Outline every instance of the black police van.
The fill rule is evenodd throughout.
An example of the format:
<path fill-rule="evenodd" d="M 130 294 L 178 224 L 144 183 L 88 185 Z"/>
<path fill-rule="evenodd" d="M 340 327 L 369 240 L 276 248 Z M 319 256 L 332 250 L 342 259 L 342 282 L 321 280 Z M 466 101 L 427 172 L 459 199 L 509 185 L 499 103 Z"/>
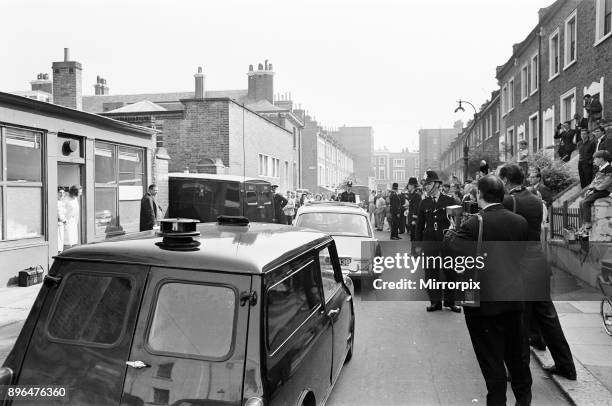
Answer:
<path fill-rule="evenodd" d="M 166 215 L 170 218 L 186 218 L 197 219 L 202 222 L 210 222 L 215 221 L 219 215 L 237 216 L 244 216 L 252 222 L 273 222 L 274 218 L 273 195 L 270 182 L 261 179 L 230 175 L 170 173 L 168 182 L 169 186 L 169 205 Z"/>
<path fill-rule="evenodd" d="M 149 231 L 134 239 L 85 245 L 64 251 L 56 258 L 17 340 L 0 372 L 0 404 L 30 404 L 41 398 L 53 404 L 86 405 L 136 405 L 161 404 L 191 406 L 202 405 L 319 405 L 325 402 L 344 364 L 352 356 L 355 324 L 352 284 L 342 275 L 334 241 L 325 234 L 289 226 L 248 222 L 245 218 L 221 217 L 218 223 L 198 224 L 193 220 L 163 220 L 160 237 Z M 41 396 L 40 388 L 51 388 Z"/>

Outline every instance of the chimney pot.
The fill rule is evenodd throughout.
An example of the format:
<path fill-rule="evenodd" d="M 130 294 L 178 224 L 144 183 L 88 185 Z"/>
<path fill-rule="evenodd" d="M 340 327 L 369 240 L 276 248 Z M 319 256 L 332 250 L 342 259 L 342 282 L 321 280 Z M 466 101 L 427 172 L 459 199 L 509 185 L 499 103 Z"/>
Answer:
<path fill-rule="evenodd" d="M 273 70 L 271 62 L 268 66 L 269 66 L 269 70 L 272 71 Z"/>
<path fill-rule="evenodd" d="M 64 61 L 67 62 L 70 60 L 69 57 L 69 48 L 64 48 Z"/>
<path fill-rule="evenodd" d="M 261 70 L 259 71 L 263 70 L 263 66 L 260 62 L 258 65 L 258 70 Z"/>
<path fill-rule="evenodd" d="M 249 71 L 253 71 L 253 66 L 251 63 L 249 66 Z"/>
<path fill-rule="evenodd" d="M 202 68 L 200 65 L 198 68 L 198 73 L 202 74 L 200 73 L 202 73 Z"/>

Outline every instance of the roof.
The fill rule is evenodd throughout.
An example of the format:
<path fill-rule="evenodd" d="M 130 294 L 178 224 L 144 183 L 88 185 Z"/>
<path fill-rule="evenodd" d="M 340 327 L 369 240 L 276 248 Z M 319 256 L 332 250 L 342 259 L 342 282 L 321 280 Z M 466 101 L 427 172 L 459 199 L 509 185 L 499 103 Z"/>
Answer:
<path fill-rule="evenodd" d="M 167 111 L 167 109 L 163 107 L 148 100 L 144 100 L 131 104 L 106 112 L 109 113 L 124 113 L 145 112 Z"/>
<path fill-rule="evenodd" d="M 180 178 L 203 179 L 220 180 L 240 182 L 257 181 L 265 182 L 270 183 L 263 179 L 248 177 L 237 175 L 224 175 L 216 174 L 194 173 L 186 173 L 174 172 L 168 174 L 169 178 Z"/>
<path fill-rule="evenodd" d="M 245 274 L 259 274 L 264 273 L 285 262 L 298 254 L 309 250 L 313 247 L 332 239 L 323 233 L 291 226 L 262 223 L 252 223 L 248 226 L 229 226 L 212 223 L 203 223 L 196 227 L 201 233 L 200 240 L 201 244 L 197 251 L 171 251 L 160 248 L 154 243 L 162 241 L 162 237 L 156 237 L 152 231 L 141 234 L 140 238 L 83 245 L 64 251 L 56 258 L 87 261 L 143 264 L 154 266 Z"/>
<path fill-rule="evenodd" d="M 16 107 L 29 109 L 37 113 L 45 113 L 57 116 L 61 118 L 69 118 L 91 124 L 95 124 L 102 127 L 121 131 L 141 134 L 150 136 L 156 134 L 157 130 L 117 120 L 88 112 L 70 108 L 55 104 L 36 100 L 8 93 L 0 92 L 0 103 L 4 103 Z"/>
<path fill-rule="evenodd" d="M 260 113 L 271 112 L 276 112 L 287 111 L 287 109 L 276 106 L 271 103 L 267 100 L 261 100 L 253 103 L 245 104 L 245 107 Z"/>
<path fill-rule="evenodd" d="M 192 99 L 196 96 L 194 91 L 187 91 L 183 92 L 151 93 L 134 94 L 83 96 L 82 101 L 84 111 L 100 113 L 104 111 L 104 103 L 120 103 L 131 104 L 146 100 L 156 104 L 160 104 L 168 109 L 164 104 L 171 103 L 176 107 L 176 103 L 183 99 Z M 205 91 L 205 98 L 229 98 L 237 100 L 241 100 L 246 97 L 248 91 L 245 89 L 237 90 Z"/>

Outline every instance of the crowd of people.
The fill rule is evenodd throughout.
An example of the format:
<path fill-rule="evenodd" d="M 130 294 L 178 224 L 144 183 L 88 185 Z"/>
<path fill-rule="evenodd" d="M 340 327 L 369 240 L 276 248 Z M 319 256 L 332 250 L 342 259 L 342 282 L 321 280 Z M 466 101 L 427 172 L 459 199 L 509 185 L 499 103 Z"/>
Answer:
<path fill-rule="evenodd" d="M 392 239 L 399 239 L 398 233 L 406 232 L 410 237 L 413 255 L 438 256 L 474 256 L 475 243 L 496 243 L 490 249 L 491 264 L 479 276 L 481 301 L 473 306 L 464 306 L 466 324 L 488 391 L 486 404 L 506 404 L 506 382 L 510 381 L 518 405 L 530 405 L 532 379 L 529 367 L 529 346 L 550 350 L 555 364 L 548 371 L 571 380 L 576 380 L 576 371 L 571 352 L 550 296 L 551 269 L 546 260 L 540 239 L 542 230 L 552 198 L 550 191 L 542 182 L 542 174 L 534 170 L 526 178 L 524 169 L 516 164 L 507 164 L 497 169 L 496 174 L 489 173 L 487 162 L 481 162 L 480 172 L 475 179 L 461 184 L 454 177 L 446 184 L 435 171 L 427 170 L 423 179 L 410 178 L 406 190 L 399 192 L 396 183 L 388 193 L 373 192 L 370 208 L 376 218 L 377 228 L 389 227 Z M 462 310 L 457 303 L 456 291 L 451 289 L 429 289 L 428 294 L 431 303 L 425 308 L 429 312 L 441 311 L 444 307 L 459 314 Z M 424 280 L 457 281 L 458 275 L 455 271 L 438 265 L 424 270 Z M 465 216 L 463 221 L 452 226 L 446 208 L 459 204 L 474 215 Z M 601 152 L 596 159 L 597 163 L 610 157 Z M 612 173 L 612 167 L 606 165 L 604 173 Z M 498 299 L 510 293 L 512 299 Z M 460 241 L 474 242 L 463 246 Z"/>

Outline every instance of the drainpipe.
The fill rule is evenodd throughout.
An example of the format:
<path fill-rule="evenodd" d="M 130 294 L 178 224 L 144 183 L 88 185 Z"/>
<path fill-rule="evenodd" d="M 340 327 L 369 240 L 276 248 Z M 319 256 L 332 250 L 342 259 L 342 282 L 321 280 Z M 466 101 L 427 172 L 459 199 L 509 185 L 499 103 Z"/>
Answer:
<path fill-rule="evenodd" d="M 542 52 L 542 39 L 544 28 L 540 26 L 537 34 L 538 38 L 538 75 L 537 79 L 538 93 L 538 137 L 542 139 L 542 143 L 541 148 L 544 149 L 543 119 L 542 106 L 542 82 L 541 78 L 542 70 L 542 60 L 541 56 Z"/>

